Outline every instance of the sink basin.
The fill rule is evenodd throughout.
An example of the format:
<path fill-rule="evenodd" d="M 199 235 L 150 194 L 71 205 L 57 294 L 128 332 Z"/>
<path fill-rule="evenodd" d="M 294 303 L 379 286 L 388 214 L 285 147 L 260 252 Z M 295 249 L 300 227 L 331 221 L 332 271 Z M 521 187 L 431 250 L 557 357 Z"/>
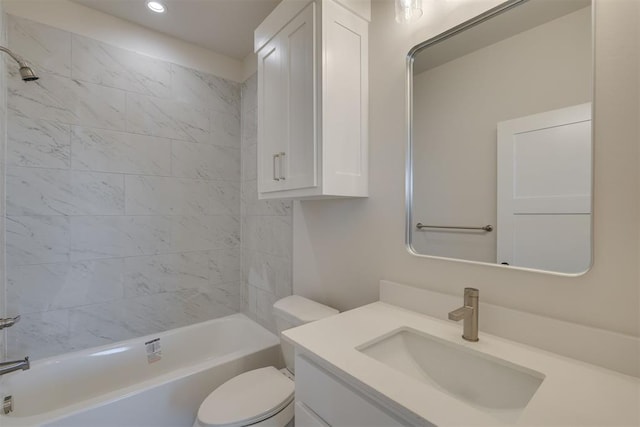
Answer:
<path fill-rule="evenodd" d="M 469 348 L 453 343 L 407 328 L 403 328 L 357 347 L 359 351 L 398 371 L 408 375 L 495 417 L 508 422 L 515 422 L 545 378 L 543 374 Z"/>

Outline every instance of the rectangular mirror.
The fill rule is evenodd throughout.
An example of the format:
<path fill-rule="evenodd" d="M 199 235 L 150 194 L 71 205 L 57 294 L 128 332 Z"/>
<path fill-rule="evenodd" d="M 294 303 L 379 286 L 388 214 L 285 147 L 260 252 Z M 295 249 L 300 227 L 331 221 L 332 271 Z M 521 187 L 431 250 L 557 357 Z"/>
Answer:
<path fill-rule="evenodd" d="M 448 258 L 578 275 L 590 269 L 592 254 L 592 110 L 593 82 L 592 4 L 590 0 L 511 0 L 449 31 L 415 46 L 408 54 L 408 107 L 409 141 L 407 175 L 407 246 L 412 254 Z"/>

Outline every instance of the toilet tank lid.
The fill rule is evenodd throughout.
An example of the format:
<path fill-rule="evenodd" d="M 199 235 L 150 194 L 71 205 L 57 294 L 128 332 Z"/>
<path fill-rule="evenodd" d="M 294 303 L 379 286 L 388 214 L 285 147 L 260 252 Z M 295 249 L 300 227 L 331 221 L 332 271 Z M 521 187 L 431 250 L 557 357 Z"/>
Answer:
<path fill-rule="evenodd" d="M 292 295 L 278 300 L 274 305 L 274 313 L 295 324 L 299 322 L 303 323 L 307 323 L 338 314 L 338 310 L 297 295 Z"/>

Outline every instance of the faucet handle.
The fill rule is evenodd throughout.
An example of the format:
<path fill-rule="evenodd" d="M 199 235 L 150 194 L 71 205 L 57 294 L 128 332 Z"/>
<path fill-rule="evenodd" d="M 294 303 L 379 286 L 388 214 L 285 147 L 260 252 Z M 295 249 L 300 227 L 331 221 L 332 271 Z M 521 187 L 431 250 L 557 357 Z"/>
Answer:
<path fill-rule="evenodd" d="M 4 318 L 0 319 L 0 330 L 12 326 L 20 320 L 20 315 L 15 316 L 17 317 L 9 318 Z"/>
<path fill-rule="evenodd" d="M 458 321 L 465 319 L 465 317 L 471 314 L 471 308 L 466 306 L 464 306 L 459 308 L 448 313 L 448 318 L 449 320 Z"/>

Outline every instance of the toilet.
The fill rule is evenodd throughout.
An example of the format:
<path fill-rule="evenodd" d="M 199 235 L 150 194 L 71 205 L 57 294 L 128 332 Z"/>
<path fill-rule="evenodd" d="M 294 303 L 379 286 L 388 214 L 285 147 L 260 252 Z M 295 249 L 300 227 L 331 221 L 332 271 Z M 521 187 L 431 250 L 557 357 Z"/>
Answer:
<path fill-rule="evenodd" d="M 281 346 L 285 362 L 286 369 L 279 370 L 271 366 L 245 372 L 225 382 L 211 393 L 201 404 L 193 427 L 240 427 L 244 426 L 269 427 L 284 427 L 292 424 L 294 413 L 294 388 L 293 373 L 294 349 L 292 345 L 281 340 Z M 294 294 L 279 300 L 272 306 L 278 332 L 327 317 L 339 314 L 337 310 Z"/>

